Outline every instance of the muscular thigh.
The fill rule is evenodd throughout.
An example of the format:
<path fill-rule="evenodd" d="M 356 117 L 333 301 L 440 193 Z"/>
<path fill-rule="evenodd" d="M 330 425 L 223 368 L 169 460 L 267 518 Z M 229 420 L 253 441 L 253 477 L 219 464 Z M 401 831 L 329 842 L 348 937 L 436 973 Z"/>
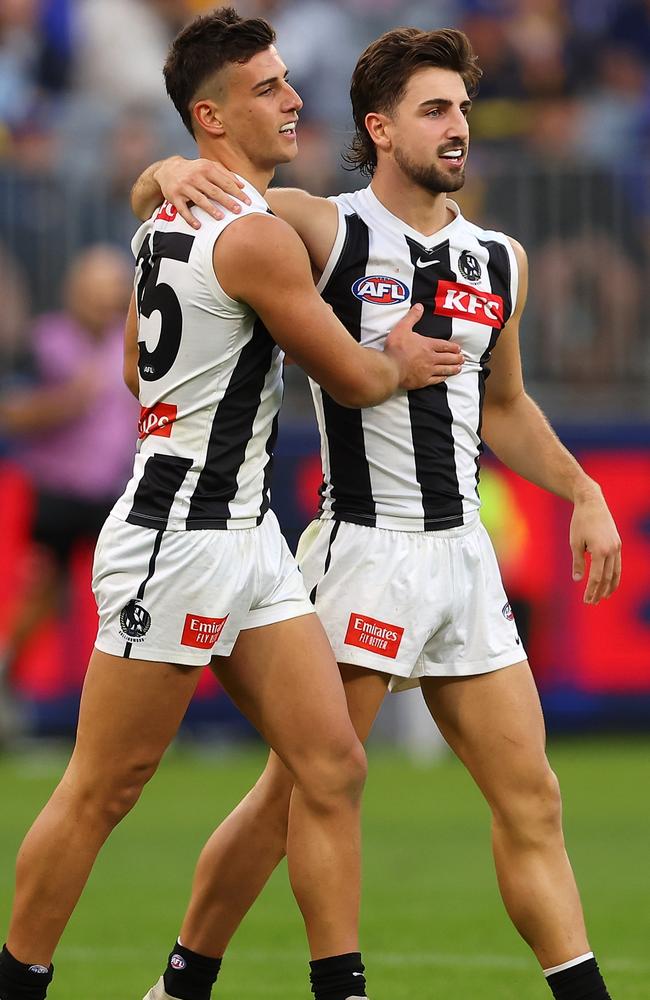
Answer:
<path fill-rule="evenodd" d="M 490 803 L 496 805 L 536 780 L 543 780 L 548 770 L 545 752 L 545 728 L 538 694 L 527 660 L 486 674 L 463 678 L 423 678 L 421 682 L 423 694 L 433 717 L 450 746 L 467 767 Z"/>
<path fill-rule="evenodd" d="M 100 775 L 116 774 L 134 768 L 153 770 L 177 731 L 199 679 L 200 668 L 182 668 L 169 663 L 120 658 L 94 649 L 85 679 L 80 708 L 77 736 L 71 766 L 83 769 L 99 780 Z"/>
<path fill-rule="evenodd" d="M 317 749 L 340 747 L 346 750 L 356 741 L 348 713 L 343 686 L 333 653 L 319 620 L 314 613 L 241 632 L 230 657 L 213 657 L 212 669 L 232 699 L 270 745 L 289 766 Z"/>

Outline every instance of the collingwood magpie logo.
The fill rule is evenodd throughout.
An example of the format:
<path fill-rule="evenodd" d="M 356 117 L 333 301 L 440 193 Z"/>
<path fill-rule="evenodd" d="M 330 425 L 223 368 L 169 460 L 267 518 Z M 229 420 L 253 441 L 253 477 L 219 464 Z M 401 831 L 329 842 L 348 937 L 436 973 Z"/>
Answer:
<path fill-rule="evenodd" d="M 151 625 L 151 616 L 138 599 L 133 599 L 126 604 L 120 613 L 120 634 L 131 642 L 143 642 L 148 631 Z"/>
<path fill-rule="evenodd" d="M 481 267 L 476 257 L 465 249 L 460 255 L 458 264 L 460 273 L 467 281 L 478 282 L 481 277 Z"/>

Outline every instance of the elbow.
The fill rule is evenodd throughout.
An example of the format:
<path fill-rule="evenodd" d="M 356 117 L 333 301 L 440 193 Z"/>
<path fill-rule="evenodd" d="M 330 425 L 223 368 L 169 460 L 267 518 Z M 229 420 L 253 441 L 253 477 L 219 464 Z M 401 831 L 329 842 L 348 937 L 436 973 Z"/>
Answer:
<path fill-rule="evenodd" d="M 338 387 L 334 390 L 329 390 L 329 395 L 331 395 L 335 402 L 344 407 L 354 409 L 361 409 L 375 406 L 382 402 L 388 397 L 388 393 L 375 391 L 368 387 L 362 385 L 360 386 L 354 386 Z"/>
<path fill-rule="evenodd" d="M 394 386 L 389 384 L 385 378 L 359 370 L 351 377 L 327 388 L 328 393 L 338 404 L 347 408 L 362 409 L 378 405 L 386 400 L 394 390 Z"/>

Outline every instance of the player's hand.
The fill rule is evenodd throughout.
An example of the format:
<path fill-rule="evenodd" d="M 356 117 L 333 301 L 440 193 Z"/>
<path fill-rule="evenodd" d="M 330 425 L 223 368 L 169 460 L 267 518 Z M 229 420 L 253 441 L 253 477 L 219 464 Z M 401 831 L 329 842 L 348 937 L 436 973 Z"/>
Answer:
<path fill-rule="evenodd" d="M 400 388 L 409 390 L 438 384 L 461 371 L 464 360 L 460 346 L 450 341 L 422 336 L 413 331 L 413 326 L 422 318 L 423 308 L 421 304 L 415 304 L 409 311 L 391 330 L 386 340 L 384 351 L 396 358 L 402 374 L 399 384 Z"/>
<path fill-rule="evenodd" d="M 217 220 L 223 219 L 225 214 L 218 205 L 234 213 L 241 212 L 241 203 L 251 204 L 250 199 L 242 189 L 244 185 L 232 172 L 215 162 L 207 159 L 188 160 L 179 156 L 174 156 L 162 161 L 153 175 L 161 190 L 164 198 L 174 206 L 185 221 L 195 229 L 200 229 L 200 223 L 191 212 L 190 205 L 196 205 Z"/>
<path fill-rule="evenodd" d="M 586 566 L 586 552 L 590 557 L 589 572 L 583 598 L 584 603 L 595 605 L 603 598 L 610 597 L 619 586 L 621 575 L 621 541 L 615 523 L 599 487 L 594 482 L 594 488 L 586 495 L 575 502 L 570 529 L 570 544 L 573 556 L 573 579 L 578 582 L 584 578 Z"/>

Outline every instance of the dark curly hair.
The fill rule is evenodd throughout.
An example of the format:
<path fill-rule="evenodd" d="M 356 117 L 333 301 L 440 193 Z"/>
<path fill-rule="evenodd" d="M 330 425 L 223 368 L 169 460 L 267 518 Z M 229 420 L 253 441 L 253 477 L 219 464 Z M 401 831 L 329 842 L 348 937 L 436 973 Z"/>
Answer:
<path fill-rule="evenodd" d="M 391 113 L 403 96 L 411 76 L 419 70 L 428 67 L 448 69 L 460 74 L 470 97 L 475 96 L 482 73 L 468 37 L 461 31 L 449 28 L 426 32 L 415 28 L 401 27 L 387 32 L 368 46 L 359 59 L 352 76 L 350 93 L 356 133 L 343 157 L 350 169 L 356 169 L 372 178 L 377 164 L 376 148 L 365 126 L 365 118 L 369 112 Z"/>
<path fill-rule="evenodd" d="M 221 7 L 209 14 L 197 17 L 180 32 L 171 44 L 163 72 L 167 91 L 188 130 L 193 137 L 192 104 L 199 90 L 207 80 L 229 63 L 246 63 L 256 54 L 266 49 L 275 42 L 275 30 L 262 18 L 242 18 L 233 7 Z"/>

